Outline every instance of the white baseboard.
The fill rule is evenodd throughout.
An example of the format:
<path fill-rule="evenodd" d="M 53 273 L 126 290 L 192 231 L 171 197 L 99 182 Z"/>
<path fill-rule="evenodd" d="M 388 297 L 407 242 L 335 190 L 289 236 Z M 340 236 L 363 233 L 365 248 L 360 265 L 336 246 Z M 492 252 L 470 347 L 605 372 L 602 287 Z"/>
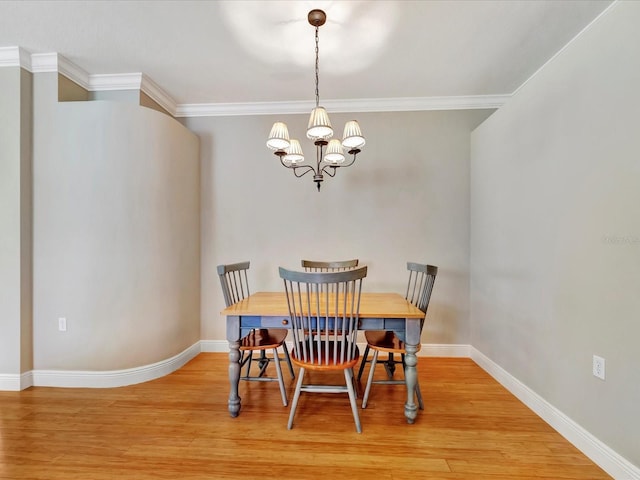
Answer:
<path fill-rule="evenodd" d="M 470 358 L 470 345 L 456 344 L 422 344 L 421 350 L 417 354 L 418 357 L 453 357 Z"/>
<path fill-rule="evenodd" d="M 111 388 L 141 383 L 162 377 L 180 368 L 186 363 L 200 353 L 200 342 L 197 342 L 182 352 L 168 359 L 148 365 L 121 370 L 105 371 L 71 371 L 37 370 L 32 371 L 33 381 L 33 386 L 94 388 Z"/>
<path fill-rule="evenodd" d="M 0 391 L 17 391 L 21 390 L 20 374 L 14 374 L 0 374 Z"/>
<path fill-rule="evenodd" d="M 0 374 L 0 391 L 19 391 L 28 388 L 33 385 L 33 380 L 32 371 L 31 371 L 20 374 Z"/>
<path fill-rule="evenodd" d="M 482 368 L 508 390 L 583 453 L 615 479 L 624 480 L 640 480 L 640 469 L 614 451 L 563 413 L 537 394 L 483 354 L 473 347 L 470 347 L 470 357 Z"/>
<path fill-rule="evenodd" d="M 216 353 L 229 353 L 229 343 L 224 340 L 200 340 L 201 352 Z"/>

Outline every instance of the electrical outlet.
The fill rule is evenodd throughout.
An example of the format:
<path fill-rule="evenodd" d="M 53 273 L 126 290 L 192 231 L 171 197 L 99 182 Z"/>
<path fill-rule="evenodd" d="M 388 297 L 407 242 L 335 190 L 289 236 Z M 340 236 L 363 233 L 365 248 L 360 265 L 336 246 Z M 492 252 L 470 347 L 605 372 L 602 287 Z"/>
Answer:
<path fill-rule="evenodd" d="M 596 355 L 593 355 L 593 375 L 603 380 L 605 379 L 605 359 Z"/>
<path fill-rule="evenodd" d="M 62 317 L 61 317 L 59 318 L 58 319 L 58 330 L 62 332 L 66 331 L 67 329 L 67 323 L 66 318 Z"/>

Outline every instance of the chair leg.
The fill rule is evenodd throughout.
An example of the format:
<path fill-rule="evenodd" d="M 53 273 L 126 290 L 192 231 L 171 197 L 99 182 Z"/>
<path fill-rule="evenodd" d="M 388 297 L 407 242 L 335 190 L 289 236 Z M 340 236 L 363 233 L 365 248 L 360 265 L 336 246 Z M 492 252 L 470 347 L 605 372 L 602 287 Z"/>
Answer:
<path fill-rule="evenodd" d="M 245 374 L 243 376 L 241 373 L 241 379 L 246 379 L 250 377 L 251 363 L 253 359 L 252 354 L 254 353 L 250 350 L 240 350 L 240 360 L 239 360 L 241 371 L 246 366 Z"/>
<path fill-rule="evenodd" d="M 260 369 L 257 376 L 262 378 L 265 374 L 267 368 L 271 359 L 270 359 L 265 356 L 263 360 L 258 361 L 258 365 Z M 260 352 L 264 353 L 264 350 Z"/>
<path fill-rule="evenodd" d="M 366 363 L 370 363 L 367 359 L 369 354 L 370 349 L 371 348 L 367 345 L 364 352 L 358 374 L 357 378 L 360 383 L 361 379 L 364 369 Z"/>
<path fill-rule="evenodd" d="M 259 376 L 263 375 L 269 362 L 269 360 L 266 356 L 266 352 L 264 350 L 260 350 L 260 357 L 258 361 L 258 365 L 260 369 L 260 373 Z"/>
<path fill-rule="evenodd" d="M 283 404 L 286 407 L 288 404 L 286 393 L 280 361 L 276 347 L 273 351 L 277 376 L 278 381 L 282 398 Z"/>
<path fill-rule="evenodd" d="M 358 433 L 362 433 L 362 430 L 357 407 L 356 401 L 356 397 L 354 387 L 354 375 L 352 369 L 344 369 L 345 380 L 347 387 L 354 419 L 356 425 L 356 429 Z"/>
<path fill-rule="evenodd" d="M 353 385 L 356 398 L 357 399 L 359 395 L 359 386 L 357 380 L 356 382 L 356 378 L 355 373 L 353 369 L 350 369 L 352 374 L 351 377 L 352 383 Z"/>
<path fill-rule="evenodd" d="M 303 380 L 305 372 L 305 369 L 301 367 L 298 374 L 298 381 L 297 381 L 293 399 L 292 401 L 288 423 L 287 429 L 292 429 L 294 417 L 300 395 Z"/>
<path fill-rule="evenodd" d="M 394 358 L 394 354 L 389 352 L 387 362 L 384 362 L 384 366 L 387 373 L 388 378 L 391 379 L 393 378 L 395 371 L 395 365 L 397 362 Z"/>
<path fill-rule="evenodd" d="M 246 370 L 246 377 L 248 378 L 250 377 L 250 373 L 253 357 L 253 351 L 249 350 L 247 354 L 248 356 L 248 358 L 246 362 L 247 365 Z"/>
<path fill-rule="evenodd" d="M 363 398 L 362 407 L 363 409 L 366 408 L 371 388 L 373 382 L 373 378 L 378 357 L 378 350 L 374 350 L 372 360 L 369 362 L 371 363 L 370 368 L 368 379 Z"/>
<path fill-rule="evenodd" d="M 286 361 L 288 365 L 289 369 L 292 379 L 295 379 L 295 375 L 289 352 L 286 343 L 282 343 L 284 344 L 282 345 Z"/>
<path fill-rule="evenodd" d="M 424 410 L 424 404 L 420 388 L 418 380 L 416 378 L 416 395 L 418 402 L 419 408 L 420 410 Z"/>

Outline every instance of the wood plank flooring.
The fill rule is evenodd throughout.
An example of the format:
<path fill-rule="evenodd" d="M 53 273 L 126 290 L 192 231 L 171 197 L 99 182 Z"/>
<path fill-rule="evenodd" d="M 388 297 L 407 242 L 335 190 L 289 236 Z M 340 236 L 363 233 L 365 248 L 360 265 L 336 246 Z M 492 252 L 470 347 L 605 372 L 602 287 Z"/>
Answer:
<path fill-rule="evenodd" d="M 242 410 L 239 418 L 231 419 L 227 412 L 228 386 L 228 355 L 220 353 L 202 353 L 177 372 L 155 381 L 127 387 L 107 389 L 73 389 L 34 387 L 21 392 L 0 392 L 0 479 L 90 480 L 205 479 L 409 479 L 532 479 L 600 479 L 611 478 L 468 358 L 421 358 L 419 377 L 426 406 L 413 425 L 406 424 L 403 411 L 405 395 L 403 386 L 374 385 L 367 410 L 359 409 L 364 433 L 356 434 L 347 395 L 302 394 L 292 431 L 286 428 L 289 409 L 282 406 L 277 383 L 241 382 Z M 290 399 L 294 385 L 284 368 Z M 384 376 L 384 368 L 377 368 L 376 375 Z M 335 381 L 344 381 L 341 373 Z"/>

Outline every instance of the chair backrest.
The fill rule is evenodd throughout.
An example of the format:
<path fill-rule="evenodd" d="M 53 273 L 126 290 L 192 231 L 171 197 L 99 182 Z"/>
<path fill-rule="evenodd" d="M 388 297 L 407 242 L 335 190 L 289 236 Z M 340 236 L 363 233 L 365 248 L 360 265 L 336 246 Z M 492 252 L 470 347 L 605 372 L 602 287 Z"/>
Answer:
<path fill-rule="evenodd" d="M 438 269 L 436 266 L 420 264 L 412 262 L 407 262 L 407 269 L 409 272 L 409 279 L 405 298 L 415 306 L 421 310 L 426 314 Z"/>
<path fill-rule="evenodd" d="M 339 261 L 326 261 L 304 260 L 300 261 L 302 266 L 306 272 L 325 272 L 342 271 L 353 268 L 358 266 L 359 259 L 355 259 Z"/>
<path fill-rule="evenodd" d="M 284 282 L 284 286 L 287 298 L 296 359 L 311 365 L 334 365 L 351 361 L 356 358 L 360 300 L 363 279 L 367 273 L 367 266 L 339 272 L 298 272 L 280 268 L 279 273 Z"/>
<path fill-rule="evenodd" d="M 217 270 L 220 280 L 225 303 L 227 307 L 240 301 L 250 295 L 247 272 L 251 263 L 247 261 L 233 264 L 223 265 L 218 265 Z"/>

